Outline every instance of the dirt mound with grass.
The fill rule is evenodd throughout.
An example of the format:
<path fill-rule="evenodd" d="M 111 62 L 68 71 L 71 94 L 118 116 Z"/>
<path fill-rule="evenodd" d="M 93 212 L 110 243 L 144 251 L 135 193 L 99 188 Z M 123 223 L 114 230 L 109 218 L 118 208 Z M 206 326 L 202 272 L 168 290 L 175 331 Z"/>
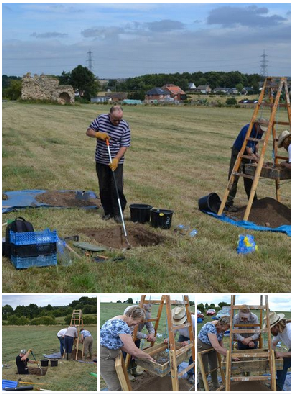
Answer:
<path fill-rule="evenodd" d="M 253 202 L 248 220 L 253 222 L 258 225 L 273 228 L 278 227 L 284 225 L 291 225 L 291 211 L 288 207 L 283 204 L 272 198 L 267 197 Z M 243 220 L 244 215 L 246 208 L 246 206 L 239 208 L 237 212 L 228 212 L 225 214 L 235 220 Z"/>
<path fill-rule="evenodd" d="M 100 205 L 100 200 L 97 198 L 90 198 L 86 200 L 77 199 L 77 195 L 75 191 L 67 191 L 63 192 L 59 191 L 49 191 L 38 195 L 35 199 L 39 202 L 48 204 L 52 206 L 71 207 L 76 207 L 95 206 L 98 208 Z"/>
<path fill-rule="evenodd" d="M 88 237 L 96 241 L 100 244 L 110 247 L 119 249 L 123 248 L 127 246 L 125 237 L 123 229 L 121 225 L 114 226 L 116 227 L 99 229 L 95 228 L 84 228 L 77 230 L 80 233 L 84 234 Z M 154 233 L 149 230 L 143 225 L 137 224 L 127 225 L 127 234 L 129 242 L 132 247 L 147 246 L 152 246 L 157 245 L 164 242 L 165 238 L 162 236 Z"/>
<path fill-rule="evenodd" d="M 141 375 L 136 377 L 135 381 L 131 381 L 132 391 L 144 391 L 146 392 L 151 391 L 172 391 L 171 377 L 167 375 L 163 377 L 157 376 L 146 371 Z M 179 378 L 179 391 L 189 391 L 193 389 L 193 385 L 188 382 L 186 378 Z"/>

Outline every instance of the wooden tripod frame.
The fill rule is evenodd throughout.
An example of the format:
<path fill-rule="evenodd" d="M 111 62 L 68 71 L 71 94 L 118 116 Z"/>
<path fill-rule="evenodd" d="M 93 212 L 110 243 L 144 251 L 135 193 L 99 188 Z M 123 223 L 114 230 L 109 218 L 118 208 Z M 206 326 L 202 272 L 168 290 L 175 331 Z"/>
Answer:
<path fill-rule="evenodd" d="M 146 295 L 142 295 L 139 305 L 142 309 L 144 304 L 159 304 L 157 319 L 149 319 L 145 321 L 155 321 L 154 329 L 156 334 L 164 305 L 166 306 L 166 311 L 169 339 L 169 351 L 170 365 L 171 379 L 173 391 L 179 391 L 179 377 L 183 376 L 186 372 L 195 367 L 195 347 L 191 313 L 189 306 L 189 298 L 186 294 L 184 297 L 184 301 L 172 301 L 169 295 L 163 295 L 160 300 L 146 300 Z M 115 363 L 117 373 L 123 390 L 126 391 L 131 391 L 131 386 L 128 378 L 127 369 L 131 355 L 127 355 L 125 365 L 120 354 Z M 186 310 L 187 323 L 179 325 L 173 325 L 171 309 L 171 305 L 180 305 L 178 304 L 184 305 Z M 177 351 L 174 332 L 179 329 L 189 327 L 189 333 L 190 343 Z M 193 363 L 184 369 L 182 372 L 178 373 L 177 368 L 177 357 L 182 356 L 188 353 L 192 348 L 192 355 Z M 133 340 L 135 341 L 139 327 L 135 327 L 133 334 Z M 150 347 L 153 347 L 154 343 L 152 342 Z"/>
<path fill-rule="evenodd" d="M 277 149 L 276 124 L 291 126 L 291 105 L 288 91 L 287 78 L 283 77 L 281 78 L 267 77 L 265 81 L 256 106 L 247 132 L 244 141 L 243 145 L 238 155 L 234 166 L 217 215 L 222 215 L 229 194 L 236 177 L 241 176 L 245 178 L 249 178 L 253 180 L 253 182 L 247 206 L 242 220 L 247 221 L 250 213 L 251 208 L 263 166 L 264 163 L 265 153 L 268 143 L 271 134 L 273 137 L 274 165 L 276 168 L 279 159 L 288 159 L 277 154 Z M 244 154 L 248 141 L 263 142 L 258 161 L 253 175 L 249 175 L 239 171 L 241 164 L 243 158 L 250 159 L 250 156 Z M 250 137 L 251 132 L 261 106 L 264 107 L 270 106 L 271 110 L 270 120 L 263 125 L 267 127 L 267 131 L 264 134 L 263 140 L 258 140 L 255 138 Z M 279 106 L 283 106 L 287 108 L 288 116 L 288 122 L 276 122 L 276 113 Z M 278 176 L 275 181 L 276 185 L 276 197 L 277 201 L 280 201 L 280 180 Z M 285 89 L 286 104 L 279 104 L 283 88 Z M 270 103 L 263 103 L 266 91 L 268 91 Z"/>

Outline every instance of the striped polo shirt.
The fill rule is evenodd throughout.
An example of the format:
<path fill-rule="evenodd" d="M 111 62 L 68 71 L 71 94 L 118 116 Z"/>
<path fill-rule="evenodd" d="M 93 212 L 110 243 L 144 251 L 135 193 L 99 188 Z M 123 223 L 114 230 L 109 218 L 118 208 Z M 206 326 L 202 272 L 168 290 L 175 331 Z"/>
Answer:
<path fill-rule="evenodd" d="M 118 152 L 121 147 L 130 147 L 130 131 L 128 123 L 122 119 L 118 125 L 113 125 L 110 121 L 109 114 L 101 114 L 88 126 L 92 129 L 96 131 L 108 133 L 110 137 L 109 143 L 110 147 L 111 157 L 114 158 Z M 95 161 L 102 164 L 109 165 L 110 161 L 109 158 L 108 149 L 105 141 L 98 139 L 97 138 L 97 142 L 95 154 Z M 118 164 L 123 164 L 124 160 L 124 156 L 123 155 Z"/>

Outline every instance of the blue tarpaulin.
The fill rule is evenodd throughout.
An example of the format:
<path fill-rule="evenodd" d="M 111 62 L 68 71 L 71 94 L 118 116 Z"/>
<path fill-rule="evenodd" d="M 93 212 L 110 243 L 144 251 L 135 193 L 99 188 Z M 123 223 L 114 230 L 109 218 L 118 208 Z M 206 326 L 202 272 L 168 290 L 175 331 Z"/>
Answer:
<path fill-rule="evenodd" d="M 289 236 L 291 236 L 291 226 L 289 225 L 285 225 L 275 228 L 265 227 L 256 225 L 254 222 L 246 221 L 235 221 L 232 219 L 224 215 L 220 216 L 212 212 L 208 211 L 201 211 L 216 218 L 220 220 L 228 223 L 238 227 L 242 227 L 251 230 L 261 231 L 276 232 L 280 232 L 285 233 Z"/>
<path fill-rule="evenodd" d="M 18 382 L 16 381 L 2 380 L 2 390 L 5 390 L 7 388 L 16 388 L 18 384 Z"/>
<path fill-rule="evenodd" d="M 2 213 L 6 213 L 16 209 L 21 209 L 31 207 L 37 208 L 40 207 L 69 208 L 67 207 L 60 207 L 52 206 L 49 204 L 40 202 L 36 200 L 36 197 L 41 194 L 47 192 L 47 190 L 23 190 L 19 191 L 12 191 L 2 192 L 9 198 L 6 200 L 2 200 Z M 87 192 L 90 198 L 97 198 L 97 195 L 92 191 Z M 84 206 L 78 208 L 89 209 L 97 209 L 97 206 Z M 71 191 L 78 192 L 75 190 L 61 190 L 58 192 L 73 192 Z"/>

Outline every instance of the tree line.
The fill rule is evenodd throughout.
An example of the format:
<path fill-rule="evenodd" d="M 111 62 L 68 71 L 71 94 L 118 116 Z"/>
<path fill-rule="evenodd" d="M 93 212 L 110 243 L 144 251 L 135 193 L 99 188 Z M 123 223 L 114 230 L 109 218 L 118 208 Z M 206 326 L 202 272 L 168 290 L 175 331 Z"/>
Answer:
<path fill-rule="evenodd" d="M 48 317 L 53 318 L 53 321 L 56 317 L 65 316 L 71 316 L 73 309 L 81 309 L 84 314 L 97 314 L 97 299 L 95 298 L 81 297 L 80 299 L 71 303 L 67 306 L 53 306 L 49 304 L 43 307 L 32 304 L 25 306 L 19 305 L 14 309 L 8 304 L 2 307 L 2 320 L 11 320 L 9 321 L 16 320 L 11 318 L 13 318 L 30 320 L 39 318 Z"/>
<path fill-rule="evenodd" d="M 258 92 L 259 84 L 263 79 L 259 74 L 244 74 L 238 71 L 226 72 L 219 72 L 215 71 L 205 72 L 198 71 L 194 72 L 149 74 L 127 79 L 122 81 L 119 79 L 110 79 L 107 85 L 102 89 L 97 78 L 88 68 L 79 65 L 69 72 L 63 71 L 61 75 L 49 75 L 58 79 L 61 85 L 71 85 L 79 94 L 80 100 L 90 101 L 90 98 L 95 96 L 99 90 L 108 90 L 124 92 L 129 92 L 128 98 L 137 99 L 144 99 L 147 91 L 155 87 L 161 87 L 167 84 L 175 84 L 185 91 L 187 91 L 190 83 L 194 83 L 196 87 L 200 85 L 208 85 L 212 89 L 219 87 L 231 88 L 236 87 L 240 90 L 244 87 L 251 87 L 253 93 Z M 21 95 L 21 88 L 22 78 L 14 76 L 2 75 L 2 97 L 17 100 Z"/>

